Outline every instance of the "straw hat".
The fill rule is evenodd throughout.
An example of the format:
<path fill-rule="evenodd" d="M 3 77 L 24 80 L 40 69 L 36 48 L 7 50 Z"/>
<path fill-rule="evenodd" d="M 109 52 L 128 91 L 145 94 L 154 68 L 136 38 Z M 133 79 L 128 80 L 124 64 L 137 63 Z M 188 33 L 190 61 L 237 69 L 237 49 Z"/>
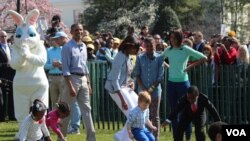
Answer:
<path fill-rule="evenodd" d="M 93 44 L 89 44 L 88 43 L 87 48 L 93 49 L 94 51 L 95 48 Z"/>
<path fill-rule="evenodd" d="M 90 38 L 92 37 L 86 36 L 84 37 L 83 38 L 83 42 L 92 42 L 94 41 Z"/>
<path fill-rule="evenodd" d="M 113 38 L 114 43 L 113 41 L 113 43 L 120 44 L 120 39 L 118 38 Z"/>

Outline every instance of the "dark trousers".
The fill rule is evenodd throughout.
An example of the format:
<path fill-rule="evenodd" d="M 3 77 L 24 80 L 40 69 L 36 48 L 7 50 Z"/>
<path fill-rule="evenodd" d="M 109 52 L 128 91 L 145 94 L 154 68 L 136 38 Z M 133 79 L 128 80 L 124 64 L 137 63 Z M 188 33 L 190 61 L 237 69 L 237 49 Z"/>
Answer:
<path fill-rule="evenodd" d="M 2 99 L 1 107 L 0 118 L 4 118 L 5 119 L 7 115 L 10 121 L 11 120 L 15 120 L 14 106 L 13 93 L 13 84 L 10 82 L 5 82 L 3 79 L 1 86 L 0 84 L 2 92 L 2 97 L 0 99 Z"/>
<path fill-rule="evenodd" d="M 196 116 L 192 116 L 186 115 L 186 114 L 181 116 L 177 129 L 176 134 L 174 138 L 174 141 L 183 141 L 183 136 L 185 131 L 192 121 L 193 121 L 193 123 L 195 127 L 195 135 L 196 141 L 205 141 L 205 137 L 204 128 L 206 120 L 206 118 L 205 113 L 202 115 Z"/>
<path fill-rule="evenodd" d="M 3 99 L 3 95 L 1 87 L 0 88 L 0 121 L 4 121 L 5 120 L 4 113 L 4 109 L 3 111 L 4 108 L 3 104 L 4 106 Z"/>
<path fill-rule="evenodd" d="M 189 81 L 183 82 L 174 82 L 168 81 L 167 91 L 168 97 L 168 101 L 170 106 L 170 110 L 173 111 L 177 106 L 177 104 L 180 98 L 187 93 L 188 88 L 190 87 L 190 83 Z M 177 127 L 179 122 L 179 116 L 176 116 L 178 117 L 172 120 L 173 135 L 174 137 L 177 131 Z M 192 126 L 191 122 L 188 126 L 184 126 L 188 128 L 186 128 L 186 139 L 190 139 L 191 137 L 192 130 Z"/>

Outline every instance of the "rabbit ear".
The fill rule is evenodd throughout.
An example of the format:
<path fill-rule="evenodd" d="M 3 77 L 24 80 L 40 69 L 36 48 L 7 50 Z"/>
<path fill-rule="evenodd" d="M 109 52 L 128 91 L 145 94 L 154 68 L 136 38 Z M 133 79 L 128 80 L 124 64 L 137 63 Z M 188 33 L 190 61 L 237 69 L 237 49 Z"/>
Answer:
<path fill-rule="evenodd" d="M 26 24 L 30 23 L 28 24 L 32 25 L 35 25 L 38 18 L 40 14 L 39 10 L 37 9 L 33 9 L 35 10 L 30 11 L 27 16 L 26 19 Z"/>
<path fill-rule="evenodd" d="M 24 23 L 24 19 L 23 18 L 20 14 L 15 11 L 11 10 L 10 9 L 7 13 L 12 16 L 13 19 L 17 25 L 20 25 Z"/>

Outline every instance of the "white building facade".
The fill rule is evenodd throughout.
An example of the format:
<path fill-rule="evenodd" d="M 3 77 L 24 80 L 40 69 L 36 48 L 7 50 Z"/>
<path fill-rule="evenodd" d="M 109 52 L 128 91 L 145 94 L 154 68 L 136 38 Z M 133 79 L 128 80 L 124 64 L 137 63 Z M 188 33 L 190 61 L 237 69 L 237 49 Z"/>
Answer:
<path fill-rule="evenodd" d="M 64 23 L 67 27 L 68 29 L 74 23 L 78 22 L 82 19 L 81 18 L 80 14 L 89 6 L 88 1 L 89 0 L 50 0 L 51 4 L 56 8 L 62 11 L 61 16 L 61 18 Z"/>

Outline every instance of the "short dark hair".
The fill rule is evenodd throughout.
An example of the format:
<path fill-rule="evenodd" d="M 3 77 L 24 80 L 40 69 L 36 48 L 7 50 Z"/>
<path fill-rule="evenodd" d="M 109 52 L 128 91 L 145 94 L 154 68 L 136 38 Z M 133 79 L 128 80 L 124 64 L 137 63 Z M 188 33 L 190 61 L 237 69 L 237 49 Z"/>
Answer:
<path fill-rule="evenodd" d="M 67 115 L 71 114 L 70 113 L 70 110 L 69 105 L 65 102 L 61 102 L 63 101 L 60 102 L 56 104 L 59 111 L 61 111 L 61 112 L 66 114 Z"/>
<path fill-rule="evenodd" d="M 60 23 L 61 19 L 59 15 L 55 15 L 52 17 L 52 21 L 57 21 L 58 19 Z"/>
<path fill-rule="evenodd" d="M 76 24 L 72 24 L 71 27 L 71 32 L 73 29 L 74 28 L 79 25 L 83 27 L 84 26 L 80 23 L 74 23 Z"/>
<path fill-rule="evenodd" d="M 209 127 L 208 131 L 208 135 L 211 140 L 211 141 L 215 141 L 216 137 L 216 136 L 219 132 L 221 135 L 222 131 L 222 125 L 227 125 L 227 123 L 220 121 L 219 121 L 212 123 Z"/>
<path fill-rule="evenodd" d="M 193 85 L 189 87 L 188 90 L 188 94 L 192 94 L 199 95 L 199 90 L 197 86 Z"/>
<path fill-rule="evenodd" d="M 147 43 L 152 44 L 154 43 L 154 38 L 151 36 L 147 36 L 144 40 L 143 42 L 146 44 L 149 44 Z"/>
<path fill-rule="evenodd" d="M 123 51 L 127 50 L 132 44 L 137 50 L 138 53 L 140 46 L 138 39 L 134 36 L 132 35 L 128 35 L 123 41 L 120 45 L 119 47 L 119 51 L 125 52 Z"/>

